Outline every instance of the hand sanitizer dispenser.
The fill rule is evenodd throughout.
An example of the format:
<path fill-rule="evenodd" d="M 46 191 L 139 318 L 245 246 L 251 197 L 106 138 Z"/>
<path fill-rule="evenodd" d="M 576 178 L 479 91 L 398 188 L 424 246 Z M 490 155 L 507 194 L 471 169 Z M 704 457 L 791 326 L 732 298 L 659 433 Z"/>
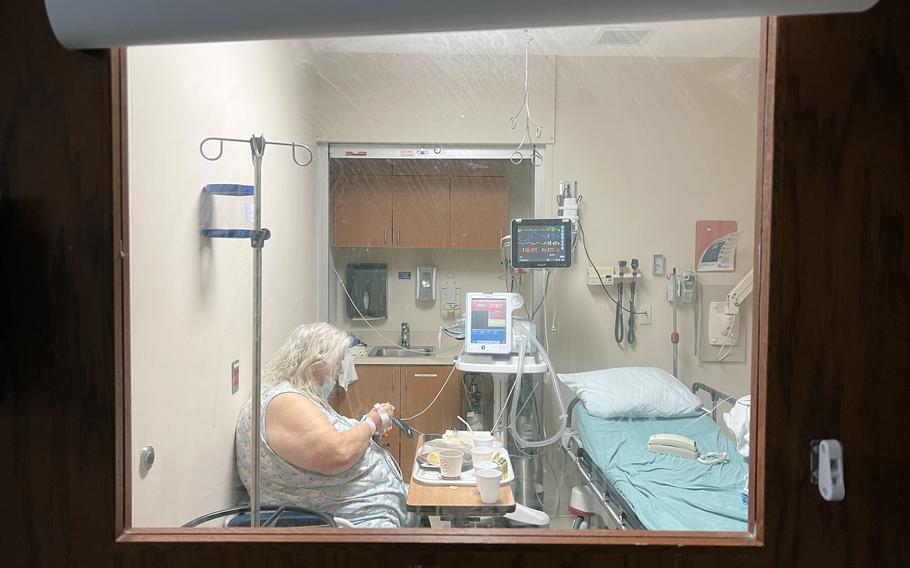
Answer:
<path fill-rule="evenodd" d="M 436 302 L 436 266 L 430 265 L 422 265 L 417 267 L 416 290 L 416 300 L 423 302 Z"/>

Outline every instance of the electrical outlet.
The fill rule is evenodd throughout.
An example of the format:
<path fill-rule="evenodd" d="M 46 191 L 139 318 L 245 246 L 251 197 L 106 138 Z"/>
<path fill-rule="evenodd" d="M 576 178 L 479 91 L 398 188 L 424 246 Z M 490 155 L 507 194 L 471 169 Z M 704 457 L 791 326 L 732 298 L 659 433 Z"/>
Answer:
<path fill-rule="evenodd" d="M 652 305 L 635 305 L 635 320 L 638 325 L 652 325 Z"/>

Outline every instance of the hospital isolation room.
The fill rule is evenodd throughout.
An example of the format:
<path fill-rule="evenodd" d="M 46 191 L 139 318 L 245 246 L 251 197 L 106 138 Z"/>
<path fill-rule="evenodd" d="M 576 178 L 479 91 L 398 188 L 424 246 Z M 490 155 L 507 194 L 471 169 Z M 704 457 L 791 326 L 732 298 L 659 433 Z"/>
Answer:
<path fill-rule="evenodd" d="M 754 425 L 756 265 L 760 80 L 759 18 L 635 24 L 137 47 L 126 50 L 128 106 L 129 269 L 127 461 L 128 513 L 133 527 L 262 528 L 290 531 L 379 529 L 436 532 L 511 530 L 597 535 L 609 531 L 749 532 L 754 513 Z"/>

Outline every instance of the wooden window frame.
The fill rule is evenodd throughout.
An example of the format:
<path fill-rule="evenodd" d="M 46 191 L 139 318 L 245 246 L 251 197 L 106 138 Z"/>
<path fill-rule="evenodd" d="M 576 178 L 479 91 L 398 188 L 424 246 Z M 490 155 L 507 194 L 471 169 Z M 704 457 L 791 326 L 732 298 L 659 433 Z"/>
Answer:
<path fill-rule="evenodd" d="M 751 377 L 753 400 L 751 423 L 753 456 L 749 463 L 750 506 L 747 532 L 644 531 L 640 530 L 590 531 L 545 529 L 471 528 L 440 529 L 418 528 L 381 529 L 308 528 L 304 530 L 275 528 L 154 528 L 132 527 L 130 377 L 129 235 L 128 214 L 127 82 L 126 51 L 122 47 L 111 51 L 111 66 L 113 162 L 113 255 L 121 261 L 115 264 L 114 281 L 116 363 L 115 398 L 116 413 L 115 444 L 115 540 L 118 544 L 153 543 L 345 543 L 497 545 L 637 545 L 701 547 L 764 547 L 766 415 L 769 298 L 772 194 L 773 130 L 777 18 L 762 18 L 759 61 L 759 88 L 755 228 L 756 253 L 754 257 L 755 283 L 753 298 L 753 335 Z"/>

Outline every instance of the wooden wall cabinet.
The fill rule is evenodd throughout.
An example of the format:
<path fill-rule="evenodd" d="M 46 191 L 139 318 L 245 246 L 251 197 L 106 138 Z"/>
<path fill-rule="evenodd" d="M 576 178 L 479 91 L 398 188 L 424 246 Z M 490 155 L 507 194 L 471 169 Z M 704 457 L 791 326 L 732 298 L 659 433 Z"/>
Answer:
<path fill-rule="evenodd" d="M 332 229 L 334 246 L 345 247 L 369 247 L 380 248 L 392 246 L 393 201 L 388 182 L 389 176 L 367 175 L 341 175 L 333 180 L 332 199 Z"/>
<path fill-rule="evenodd" d="M 436 395 L 451 371 L 451 377 L 436 402 L 425 414 L 408 421 L 408 425 L 417 431 L 429 434 L 442 434 L 448 429 L 457 429 L 461 423 L 456 418 L 462 413 L 464 404 L 461 372 L 457 370 L 452 371 L 452 366 L 401 366 L 401 403 L 399 416 L 405 418 L 415 415 L 427 407 Z M 410 480 L 415 453 L 417 449 L 417 433 L 411 440 L 404 436 L 400 437 L 400 466 L 405 480 Z"/>
<path fill-rule="evenodd" d="M 444 176 L 412 176 L 394 176 L 386 179 L 392 186 L 392 197 L 394 241 L 393 246 L 397 248 L 446 248 L 448 239 L 450 206 L 449 179 Z"/>
<path fill-rule="evenodd" d="M 460 423 L 456 417 L 462 413 L 464 406 L 461 371 L 452 371 L 452 365 L 357 365 L 358 380 L 349 386 L 348 392 L 338 389 L 334 405 L 337 411 L 346 416 L 358 418 L 369 411 L 376 402 L 390 402 L 397 408 L 396 417 L 405 418 L 415 415 L 425 409 L 436 396 L 451 371 L 452 376 L 437 400 L 427 412 L 409 421 L 408 425 L 421 433 L 442 433 L 448 429 L 456 429 Z M 408 439 L 394 426 L 382 442 L 399 464 L 406 482 L 410 479 L 417 442 L 417 432 L 413 439 Z"/>
<path fill-rule="evenodd" d="M 332 244 L 337 247 L 404 248 L 443 248 L 499 250 L 500 240 L 508 231 L 509 184 L 505 165 L 496 160 L 458 161 L 380 160 L 372 167 L 365 160 L 335 160 L 345 165 L 333 166 L 331 199 L 332 205 Z"/>
<path fill-rule="evenodd" d="M 502 237 L 509 233 L 508 211 L 509 193 L 508 179 L 504 177 L 451 177 L 450 182 L 450 248 L 467 249 L 499 250 Z"/>
<path fill-rule="evenodd" d="M 333 181 L 332 202 L 332 220 L 333 246 L 345 247 L 400 248 L 447 248 L 449 232 L 449 179 L 445 176 L 340 175 Z"/>

